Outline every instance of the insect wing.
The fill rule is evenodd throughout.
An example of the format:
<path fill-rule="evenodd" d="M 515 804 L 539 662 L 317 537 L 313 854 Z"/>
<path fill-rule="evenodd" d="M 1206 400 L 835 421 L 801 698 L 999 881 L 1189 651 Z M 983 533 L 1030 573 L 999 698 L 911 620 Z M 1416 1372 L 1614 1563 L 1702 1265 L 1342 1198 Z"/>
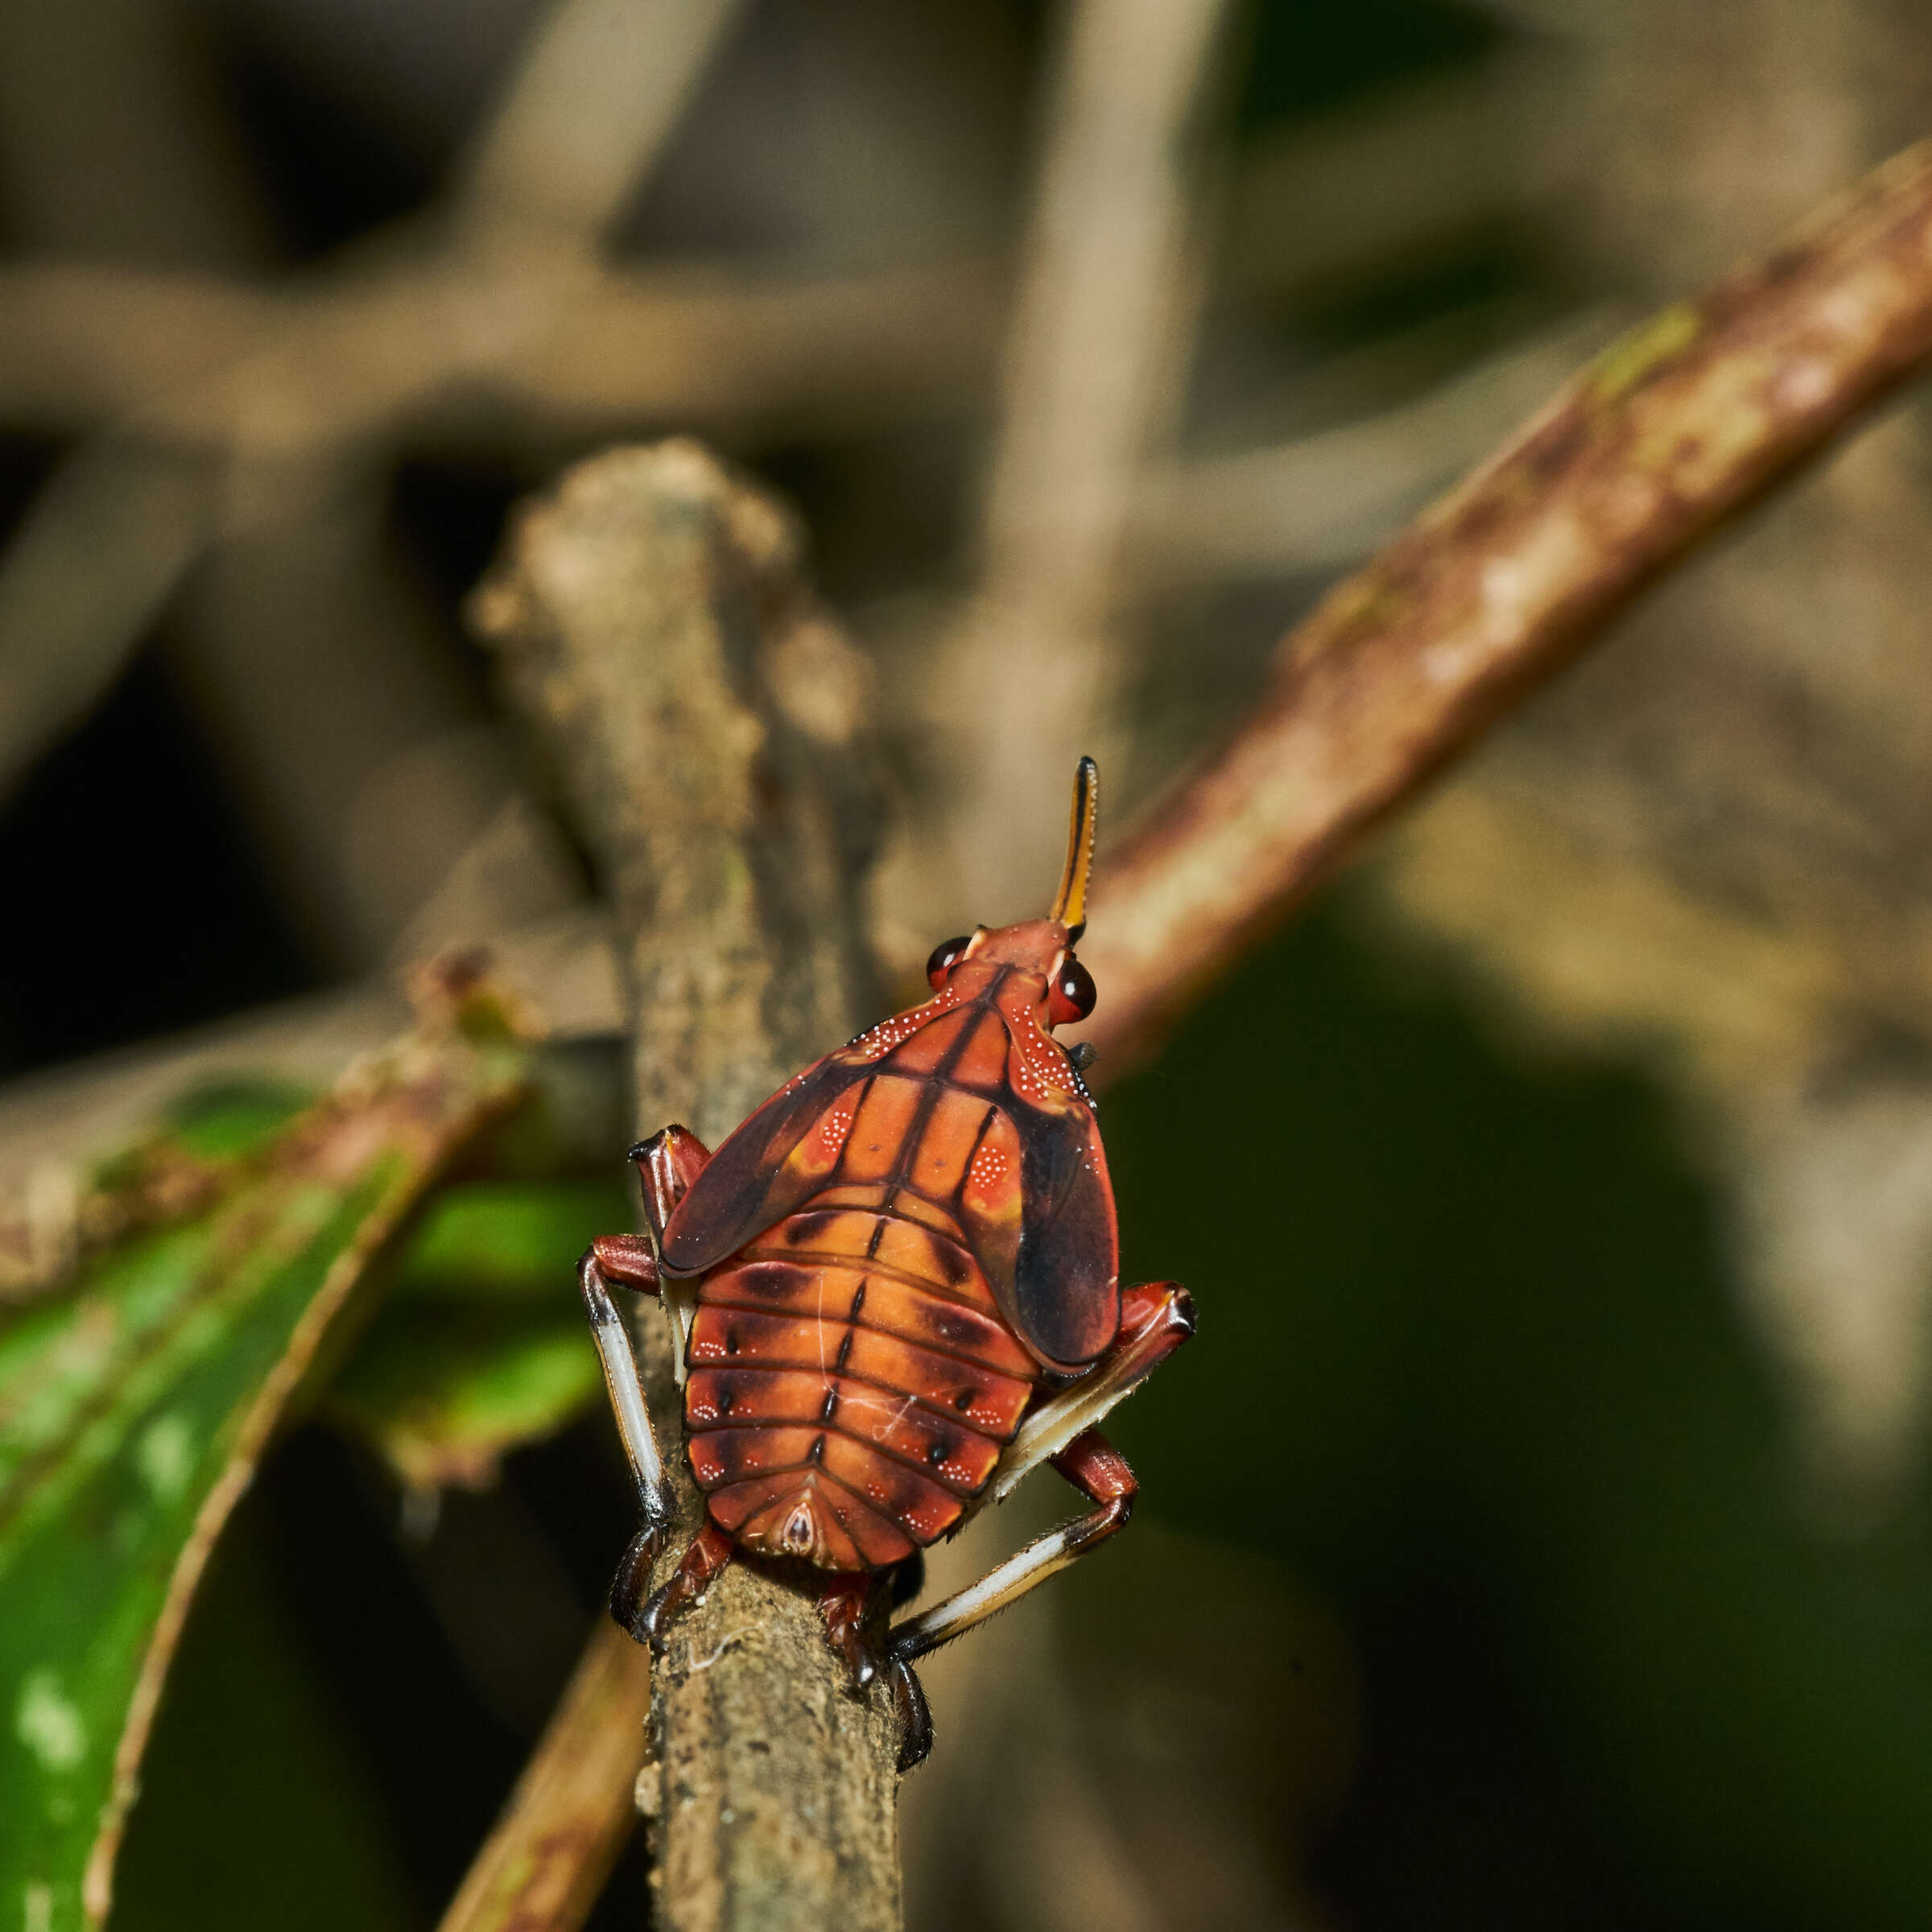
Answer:
<path fill-rule="evenodd" d="M 864 1086 L 898 1050 L 947 1013 L 950 1003 L 940 999 L 900 1014 L 809 1067 L 757 1109 L 722 1143 L 675 1211 L 664 1231 L 661 1258 L 669 1273 L 688 1277 L 714 1266 L 791 1212 L 826 1184 L 837 1166 Z"/>
<path fill-rule="evenodd" d="M 836 1054 L 815 1063 L 756 1110 L 722 1143 L 674 1212 L 663 1232 L 661 1257 L 666 1269 L 676 1275 L 691 1276 L 713 1266 L 790 1213 L 824 1184 L 827 1169 L 809 1158 L 815 1142 L 823 1145 L 828 1128 L 836 1128 L 841 1100 L 855 1100 L 870 1075 L 869 1066 L 849 1064 Z"/>
<path fill-rule="evenodd" d="M 1091 1363 L 1114 1341 L 1120 1325 L 1117 1229 L 1114 1202 L 1097 1125 L 1084 1104 L 1053 1113 L 1020 1102 L 1013 1109 L 1022 1149 L 1022 1229 L 1009 1290 L 998 1277 L 990 1277 L 996 1298 L 1019 1338 L 1050 1366 L 1071 1369 Z"/>
<path fill-rule="evenodd" d="M 1070 1371 L 1092 1361 L 1115 1340 L 1119 1322 L 1117 1229 L 1114 1202 L 1098 1128 L 1090 1106 L 1073 1092 L 1043 1091 L 1037 1078 L 1023 1082 L 1040 1100 L 1022 1097 L 1013 1068 L 1028 1056 L 1008 1035 L 1001 1070 L 989 1082 L 968 1081 L 995 1108 L 960 1195 L 961 1219 L 1004 1318 L 1026 1348 L 1049 1367 Z"/>

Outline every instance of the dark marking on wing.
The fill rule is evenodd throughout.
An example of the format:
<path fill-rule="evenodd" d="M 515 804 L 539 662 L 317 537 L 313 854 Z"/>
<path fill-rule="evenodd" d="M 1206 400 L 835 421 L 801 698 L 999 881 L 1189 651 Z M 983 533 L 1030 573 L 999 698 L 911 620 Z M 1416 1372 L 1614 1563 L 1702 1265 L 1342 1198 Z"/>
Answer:
<path fill-rule="evenodd" d="M 1019 1103 L 1013 1112 L 1022 1147 L 1023 1228 L 1008 1299 L 1000 1279 L 989 1276 L 997 1300 L 1020 1338 L 1051 1367 L 1071 1368 L 1092 1362 L 1116 1340 L 1120 1320 L 1117 1229 L 1112 1191 L 1097 1126 L 1084 1107 L 1052 1114 Z"/>

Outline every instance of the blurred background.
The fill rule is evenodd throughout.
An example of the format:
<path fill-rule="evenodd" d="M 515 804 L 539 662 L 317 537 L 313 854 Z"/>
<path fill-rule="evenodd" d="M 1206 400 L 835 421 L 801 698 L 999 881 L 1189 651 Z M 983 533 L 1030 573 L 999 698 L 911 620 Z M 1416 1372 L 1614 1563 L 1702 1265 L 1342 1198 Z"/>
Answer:
<path fill-rule="evenodd" d="M 808 525 L 819 581 L 863 650 L 896 810 L 877 889 L 877 941 L 901 979 L 947 933 L 1030 911 L 1053 879 L 1071 754 L 1100 753 L 1117 828 L 1251 701 L 1285 627 L 1630 319 L 1701 283 L 1932 126 L 1932 34 L 1910 0 L 7 0 L 0 32 L 0 861 L 15 909 L 0 956 L 0 1072 L 52 1094 L 68 1063 L 382 974 L 436 944 L 568 915 L 594 885 L 498 703 L 460 612 L 519 495 L 613 440 L 694 431 L 789 494 Z M 1895 411 L 1649 600 L 1103 1101 L 1130 1274 L 1190 1283 L 1203 1331 L 1121 1415 L 1144 1497 L 1132 1534 L 931 1669 L 939 1748 L 905 1798 L 909 1923 L 927 1928 L 1918 1927 L 1932 1917 L 1932 1516 L 1924 1480 L 1932 1246 L 1932 681 L 1923 675 L 1932 488 L 1922 407 Z M 353 1433 L 316 1422 L 286 1440 L 239 1513 L 190 1626 L 126 1849 L 116 1927 L 431 1926 L 539 1729 L 629 1528 L 614 1435 L 590 1402 L 482 1488 L 407 1487 Z M 623 1219 L 621 1124 L 572 1212 L 594 1229 Z M 640 1841 L 597 1922 L 635 1926 L 646 1908 Z M 1061 1510 L 1042 1492 L 989 1526 L 980 1554 Z"/>

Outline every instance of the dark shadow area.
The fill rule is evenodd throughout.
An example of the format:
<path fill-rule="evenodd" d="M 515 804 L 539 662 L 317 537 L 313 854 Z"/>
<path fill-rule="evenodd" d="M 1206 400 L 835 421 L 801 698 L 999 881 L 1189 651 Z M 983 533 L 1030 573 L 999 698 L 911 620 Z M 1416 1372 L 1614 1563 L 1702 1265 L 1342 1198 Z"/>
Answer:
<path fill-rule="evenodd" d="M 1932 1909 L 1916 1797 L 1932 1773 L 1932 1583 L 1922 1501 L 1879 1534 L 1821 1541 L 1802 1517 L 1790 1455 L 1791 1416 L 1730 1298 L 1710 1195 L 1685 1166 L 1657 1096 L 1626 1076 L 1534 1068 L 1498 1055 L 1447 998 L 1401 990 L 1330 913 L 1319 914 L 1248 965 L 1179 1032 L 1157 1065 L 1107 1095 L 1103 1109 L 1130 1275 L 1185 1279 L 1201 1307 L 1201 1333 L 1123 1413 L 1117 1433 L 1146 1476 L 1148 1514 L 1278 1558 L 1336 1605 L 1360 1655 L 1364 1732 L 1356 1793 L 1314 1870 L 1348 1924 L 1374 1926 L 1913 1926 Z"/>
<path fill-rule="evenodd" d="M 138 663 L 94 716 L 34 770 L 0 819 L 0 870 L 16 903 L 33 906 L 32 933 L 0 948 L 0 1073 L 16 1074 L 188 1026 L 311 989 L 317 975 L 282 911 L 259 852 L 165 674 L 150 654 Z"/>
<path fill-rule="evenodd" d="M 506 1798 L 607 1587 L 611 1552 L 629 1533 L 630 1502 L 599 1418 L 518 1457 L 494 1497 L 452 1495 L 428 1537 L 407 1535 L 395 1489 L 329 1431 L 305 1427 L 277 1449 L 230 1525 L 190 1621 L 160 1714 L 122 1869 L 114 1925 L 151 1932 L 177 1927 L 409 1929 L 433 1926 Z M 640 1924 L 647 1864 L 639 1843 L 621 1863 L 593 1927 Z M 539 1521 L 529 1575 L 481 1575 L 474 1559 Z"/>

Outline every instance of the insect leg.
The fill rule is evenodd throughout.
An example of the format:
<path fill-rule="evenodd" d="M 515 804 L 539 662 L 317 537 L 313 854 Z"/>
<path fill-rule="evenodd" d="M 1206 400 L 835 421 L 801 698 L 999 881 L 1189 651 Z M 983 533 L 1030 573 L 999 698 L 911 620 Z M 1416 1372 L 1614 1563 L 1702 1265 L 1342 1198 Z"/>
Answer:
<path fill-rule="evenodd" d="M 590 1249 L 606 1285 L 621 1285 L 644 1294 L 656 1294 L 660 1291 L 660 1274 L 653 1245 L 643 1237 L 634 1236 L 610 1236 L 595 1238 Z"/>
<path fill-rule="evenodd" d="M 877 1673 L 878 1660 L 866 1638 L 865 1627 L 878 1579 L 871 1573 L 861 1571 L 836 1575 L 824 1587 L 818 1603 L 828 1641 L 845 1662 L 853 1689 L 863 1690 Z"/>
<path fill-rule="evenodd" d="M 579 1263 L 580 1286 L 603 1368 L 606 1385 L 638 1492 L 642 1525 L 626 1554 L 613 1587 L 612 1611 L 625 1623 L 666 1528 L 673 1518 L 674 1505 L 654 1435 L 628 1327 L 609 1294 L 612 1279 L 642 1292 L 654 1293 L 659 1286 L 655 1258 L 649 1243 L 635 1236 L 609 1236 L 596 1240 Z"/>
<path fill-rule="evenodd" d="M 898 1768 L 902 1773 L 914 1768 L 929 1755 L 934 1739 L 931 1715 L 923 1688 L 909 1659 L 876 1649 L 865 1629 L 883 1592 L 891 1594 L 894 1579 L 874 1574 L 858 1573 L 836 1576 L 827 1583 L 819 1601 L 829 1642 L 844 1660 L 854 1690 L 864 1690 L 881 1672 L 892 1696 L 900 1726 L 901 1747 Z"/>
<path fill-rule="evenodd" d="M 970 1587 L 893 1629 L 888 1641 L 888 1659 L 893 1665 L 909 1664 L 995 1614 L 1124 1527 L 1130 1516 L 1138 1484 L 1125 1459 L 1096 1429 L 1088 1428 L 1051 1459 L 1054 1467 L 1099 1507 L 1037 1539 Z"/>
<path fill-rule="evenodd" d="M 917 1767 L 930 1754 L 933 1742 L 933 1726 L 929 1707 L 919 1678 L 909 1660 L 889 1655 L 885 1666 L 900 1724 L 901 1747 L 897 1769 L 902 1773 Z"/>
<path fill-rule="evenodd" d="M 1195 1330 L 1192 1298 L 1177 1283 L 1144 1284 L 1123 1294 L 1120 1336 L 1088 1375 L 1026 1417 L 1005 1453 L 989 1494 L 1001 1501 L 1031 1469 L 1048 1460 L 1100 1508 L 1092 1514 L 1038 1539 L 967 1590 L 897 1627 L 889 1642 L 889 1656 L 908 1663 L 999 1611 L 1125 1524 L 1137 1485 L 1129 1467 L 1094 1426 Z"/>
<path fill-rule="evenodd" d="M 647 1643 L 655 1655 L 663 1655 L 671 1624 L 700 1597 L 730 1561 L 733 1547 L 728 1534 L 708 1521 L 686 1550 L 675 1571 L 654 1596 L 629 1619 L 617 1616 L 637 1641 Z M 613 1615 L 617 1612 L 613 1595 Z"/>
<path fill-rule="evenodd" d="M 630 1150 L 630 1157 L 638 1166 L 646 1215 L 655 1240 L 660 1245 L 671 1215 L 712 1157 L 709 1151 L 689 1129 L 674 1124 Z M 672 1327 L 674 1373 L 680 1388 L 686 1381 L 688 1336 L 696 1311 L 696 1282 L 670 1277 L 663 1282 L 662 1298 Z"/>
<path fill-rule="evenodd" d="M 673 1212 L 712 1157 L 710 1152 L 689 1129 L 674 1124 L 630 1149 L 629 1158 L 637 1165 L 642 1188 L 644 1208 L 654 1236 L 660 1241 Z"/>
<path fill-rule="evenodd" d="M 1174 1282 L 1156 1282 L 1129 1289 L 1122 1295 L 1121 1331 L 1114 1344 L 1086 1376 L 1026 1416 L 1001 1459 L 989 1492 L 989 1501 L 1003 1501 L 1033 1469 L 1055 1457 L 1083 1432 L 1093 1427 L 1195 1331 L 1192 1298 L 1183 1287 Z"/>

